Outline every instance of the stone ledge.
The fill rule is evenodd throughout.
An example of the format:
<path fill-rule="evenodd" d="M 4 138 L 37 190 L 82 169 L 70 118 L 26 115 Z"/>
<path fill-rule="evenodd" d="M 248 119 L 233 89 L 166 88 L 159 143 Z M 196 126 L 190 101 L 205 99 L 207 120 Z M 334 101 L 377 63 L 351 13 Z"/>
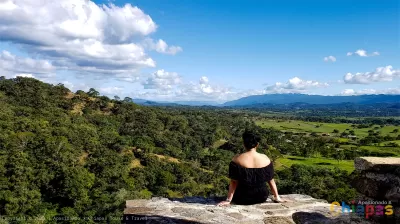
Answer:
<path fill-rule="evenodd" d="M 360 158 L 355 158 L 354 162 L 355 168 L 358 171 L 371 171 L 383 173 L 390 172 L 390 173 L 399 174 L 400 170 L 400 158 L 392 157 L 358 157 Z"/>
<path fill-rule="evenodd" d="M 220 201 L 214 198 L 191 197 L 180 199 L 153 198 L 150 200 L 130 200 L 126 201 L 126 208 L 123 215 L 128 218 L 124 223 L 219 223 L 223 224 L 228 223 L 246 223 L 250 224 L 263 223 L 283 224 L 306 223 L 316 223 L 309 221 L 310 217 L 317 217 L 316 221 L 321 221 L 334 223 L 334 220 L 338 220 L 329 210 L 330 205 L 324 200 L 315 199 L 307 195 L 295 194 L 282 195 L 281 199 L 289 201 L 284 203 L 273 203 L 269 198 L 265 203 L 246 206 L 233 204 L 227 207 L 219 207 L 215 205 Z M 340 218 L 341 223 L 369 223 L 357 217 L 351 219 L 345 216 Z M 140 218 L 146 218 L 146 222 L 137 220 L 133 222 L 128 222 L 131 217 L 138 219 Z M 341 222 L 346 219 L 350 222 Z"/>

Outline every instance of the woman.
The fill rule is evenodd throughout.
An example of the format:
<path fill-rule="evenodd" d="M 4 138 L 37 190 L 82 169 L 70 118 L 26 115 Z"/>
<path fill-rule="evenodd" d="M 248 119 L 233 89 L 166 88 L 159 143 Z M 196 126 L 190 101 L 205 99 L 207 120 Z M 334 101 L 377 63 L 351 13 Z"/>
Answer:
<path fill-rule="evenodd" d="M 228 196 L 226 200 L 219 203 L 218 206 L 223 206 L 228 205 L 232 202 L 235 204 L 247 205 L 261 203 L 265 202 L 267 200 L 269 193 L 266 184 L 267 181 L 274 196 L 274 202 L 283 202 L 278 195 L 276 184 L 273 178 L 274 172 L 272 161 L 264 154 L 257 153 L 256 149 L 259 145 L 260 137 L 249 131 L 245 131 L 242 136 L 244 145 L 246 152 L 235 156 L 233 158 L 229 165 L 229 178 L 231 178 L 231 183 L 230 181 Z"/>

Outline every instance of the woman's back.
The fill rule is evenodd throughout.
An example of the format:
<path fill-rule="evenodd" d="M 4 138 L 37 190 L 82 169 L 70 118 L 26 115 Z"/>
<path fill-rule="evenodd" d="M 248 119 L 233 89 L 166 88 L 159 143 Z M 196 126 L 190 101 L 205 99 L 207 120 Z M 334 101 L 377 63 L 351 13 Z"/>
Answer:
<path fill-rule="evenodd" d="M 265 167 L 269 165 L 271 161 L 270 160 L 266 155 L 251 151 L 240 154 L 239 154 L 232 159 L 235 163 L 242 166 L 242 167 L 249 168 L 260 168 Z"/>
<path fill-rule="evenodd" d="M 229 177 L 234 180 L 238 180 L 238 184 L 234 195 L 232 201 L 237 204 L 251 204 L 260 203 L 264 202 L 267 198 L 269 193 L 267 189 L 266 182 L 270 181 L 273 177 L 274 174 L 272 162 L 264 155 L 253 152 L 247 152 L 234 157 L 229 166 Z"/>

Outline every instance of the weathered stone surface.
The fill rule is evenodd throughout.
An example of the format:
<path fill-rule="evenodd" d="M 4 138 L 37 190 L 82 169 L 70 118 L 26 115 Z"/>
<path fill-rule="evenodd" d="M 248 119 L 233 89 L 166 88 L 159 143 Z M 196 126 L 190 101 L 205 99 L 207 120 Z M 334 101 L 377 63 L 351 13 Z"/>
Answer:
<path fill-rule="evenodd" d="M 126 208 L 124 211 L 125 214 L 152 214 L 154 212 L 154 208 L 140 207 L 132 207 L 130 208 Z"/>
<path fill-rule="evenodd" d="M 294 224 L 294 221 L 289 217 L 279 216 L 275 216 L 277 217 L 267 217 L 263 219 L 265 220 L 263 220 L 265 224 L 273 223 L 276 224 Z"/>
<path fill-rule="evenodd" d="M 400 167 L 400 158 L 392 157 L 358 157 L 360 158 L 355 158 L 355 169 L 359 171 L 370 171 L 381 172 L 381 173 L 388 172 L 393 173 L 396 171 L 397 173 Z"/>
<path fill-rule="evenodd" d="M 265 213 L 265 215 L 270 216 L 290 216 L 293 212 L 293 210 L 285 208 L 286 209 L 272 210 L 267 210 Z"/>
<path fill-rule="evenodd" d="M 392 185 L 400 186 L 400 177 L 389 173 L 381 174 L 383 173 L 365 172 L 364 175 L 366 178 L 371 179 L 375 181 L 386 183 Z"/>
<path fill-rule="evenodd" d="M 204 214 L 208 211 L 204 210 L 191 208 L 179 207 L 174 207 L 176 208 L 172 208 L 171 211 L 181 216 L 188 217 L 196 217 Z"/>
<path fill-rule="evenodd" d="M 337 223 L 348 224 L 353 223 L 357 224 L 366 223 L 395 223 L 400 220 L 396 215 L 390 220 L 385 218 L 371 217 L 376 220 L 367 220 L 363 217 L 359 217 L 353 214 L 335 214 L 330 212 L 330 205 L 325 200 L 315 199 L 307 195 L 293 194 L 288 195 L 280 195 L 282 199 L 288 201 L 284 203 L 274 203 L 269 198 L 265 203 L 246 206 L 233 204 L 227 207 L 219 207 L 215 205 L 225 198 L 216 198 L 188 197 L 180 199 L 154 198 L 150 200 L 131 200 L 126 202 L 126 207 L 124 211 L 124 220 L 122 223 L 193 223 L 216 223 L 225 224 L 229 223 L 263 224 L 267 223 L 278 224 L 290 224 L 317 223 L 330 224 Z M 361 194 L 354 200 L 383 200 L 392 201 L 392 203 L 400 203 L 400 158 L 361 157 L 354 160 L 358 176 L 354 178 L 352 184 Z M 335 207 L 335 212 L 342 209 L 339 207 Z M 396 207 L 394 214 L 400 214 Z"/>
<path fill-rule="evenodd" d="M 387 199 L 395 203 L 399 203 L 400 205 L 400 186 L 395 186 L 393 187 L 389 190 L 386 192 L 385 197 Z"/>
<path fill-rule="evenodd" d="M 244 219 L 244 216 L 242 214 L 235 212 L 233 213 L 227 213 L 227 215 L 234 218 L 239 220 Z"/>
<path fill-rule="evenodd" d="M 285 224 L 293 224 L 292 214 L 300 211 L 309 212 L 314 212 L 319 213 L 325 217 L 329 212 L 329 205 L 326 201 L 315 199 L 306 195 L 292 194 L 290 195 L 281 195 L 282 199 L 289 201 L 285 203 L 273 203 L 270 199 L 261 204 L 245 206 L 243 205 L 232 205 L 225 207 L 216 206 L 220 200 L 213 198 L 190 197 L 182 199 L 177 199 L 153 198 L 150 200 L 133 200 L 125 202 L 127 207 L 124 212 L 125 215 L 137 216 L 138 215 L 147 215 L 148 220 L 152 221 L 148 223 L 237 223 L 262 224 L 266 223 Z"/>
<path fill-rule="evenodd" d="M 360 175 L 359 177 L 354 178 L 351 184 L 357 191 L 366 196 L 372 198 L 379 199 L 383 199 L 385 192 L 383 191 L 385 187 L 381 184 L 378 182 L 371 179 L 369 179 L 364 176 Z"/>
<path fill-rule="evenodd" d="M 140 199 L 136 200 L 130 200 L 126 201 L 126 208 L 139 207 L 143 206 L 143 207 L 147 206 L 148 200 L 143 199 Z"/>
<path fill-rule="evenodd" d="M 283 204 L 273 203 L 265 204 L 267 203 L 263 204 L 257 205 L 254 206 L 257 208 L 268 210 L 280 210 L 285 208 L 287 208 L 281 205 Z"/>
<path fill-rule="evenodd" d="M 345 224 L 351 223 L 352 224 L 369 224 L 374 223 L 374 222 L 362 218 L 355 215 L 341 215 L 337 217 L 327 217 L 324 215 L 320 213 L 308 212 L 297 212 L 292 215 L 293 221 L 297 224 L 301 224 L 305 223 L 310 224 Z"/>
<path fill-rule="evenodd" d="M 351 184 L 357 191 L 366 196 L 373 199 L 380 200 L 386 200 L 391 201 L 395 203 L 400 203 L 400 174 L 398 173 L 400 169 L 400 158 L 390 158 L 368 157 L 355 158 L 355 167 L 359 172 L 353 180 Z"/>

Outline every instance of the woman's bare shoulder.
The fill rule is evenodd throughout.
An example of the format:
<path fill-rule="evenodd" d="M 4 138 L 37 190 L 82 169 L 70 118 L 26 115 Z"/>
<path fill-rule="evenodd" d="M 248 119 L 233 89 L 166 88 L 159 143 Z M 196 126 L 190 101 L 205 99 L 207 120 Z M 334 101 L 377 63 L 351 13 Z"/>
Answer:
<path fill-rule="evenodd" d="M 260 155 L 259 153 L 260 157 L 266 165 L 268 165 L 272 162 L 268 156 L 264 154 L 260 153 Z"/>
<path fill-rule="evenodd" d="M 241 154 L 236 154 L 232 159 L 233 162 L 237 163 L 239 158 Z"/>

